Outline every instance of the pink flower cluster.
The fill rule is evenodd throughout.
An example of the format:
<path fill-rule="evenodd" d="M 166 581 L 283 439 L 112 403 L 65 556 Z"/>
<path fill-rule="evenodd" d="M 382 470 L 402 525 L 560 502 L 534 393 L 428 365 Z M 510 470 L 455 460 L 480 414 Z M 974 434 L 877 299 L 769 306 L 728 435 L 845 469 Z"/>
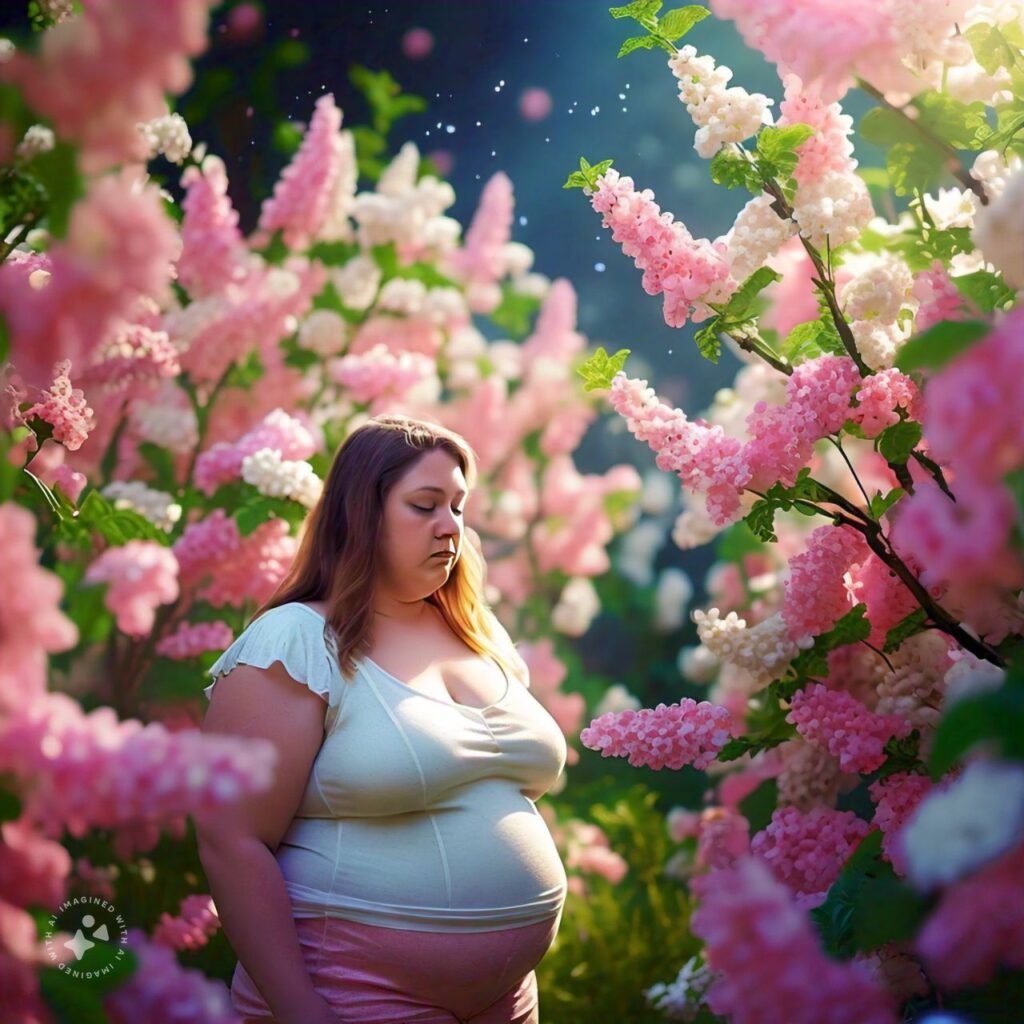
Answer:
<path fill-rule="evenodd" d="M 750 852 L 750 827 L 748 819 L 733 807 L 712 807 L 704 810 L 699 817 L 699 830 L 695 864 L 699 868 L 718 869 L 731 866 L 736 860 Z"/>
<path fill-rule="evenodd" d="M 622 856 L 611 849 L 607 835 L 600 827 L 591 823 L 571 819 L 566 828 L 566 847 L 565 864 L 567 868 L 602 876 L 613 884 L 618 884 L 628 871 L 628 864 Z"/>
<path fill-rule="evenodd" d="M 12 81 L 21 88 L 30 107 L 53 122 L 59 136 L 79 142 L 84 170 L 94 172 L 115 163 L 145 159 L 146 147 L 135 124 L 167 114 L 165 93 L 181 94 L 193 78 L 188 58 L 205 50 L 207 15 L 215 0 L 162 0 L 158 3 L 121 4 L 118 0 L 84 0 L 82 12 L 43 33 L 38 57 L 17 50 L 8 62 L 0 62 L 0 80 Z"/>
<path fill-rule="evenodd" d="M 650 188 L 637 193 L 631 177 L 621 177 L 613 167 L 597 179 L 597 189 L 591 195 L 592 208 L 603 215 L 602 225 L 611 229 L 613 240 L 622 244 L 624 255 L 634 258 L 636 267 L 644 271 L 642 285 L 648 295 L 664 294 L 664 319 L 670 327 L 681 327 L 692 317 L 696 322 L 705 319 L 713 313 L 707 304 L 726 301 L 738 285 L 730 276 L 725 243 L 693 238 L 684 225 L 674 220 L 669 212 L 662 213 Z"/>
<path fill-rule="evenodd" d="M 104 603 L 115 614 L 119 630 L 130 636 L 144 636 L 152 630 L 157 606 L 175 601 L 179 595 L 178 563 L 171 549 L 153 541 L 134 539 L 121 546 L 108 548 L 89 567 L 84 578 L 85 583 L 108 583 Z"/>
<path fill-rule="evenodd" d="M 775 876 L 795 893 L 798 905 L 810 909 L 823 903 L 830 888 L 853 851 L 870 830 L 870 825 L 851 811 L 842 812 L 824 807 L 816 807 L 805 813 L 792 806 L 775 810 L 768 826 L 753 837 L 750 850 L 767 863 Z"/>
<path fill-rule="evenodd" d="M 849 173 L 858 165 L 853 156 L 853 145 L 850 139 L 853 128 L 853 118 L 843 113 L 838 103 L 826 103 L 815 89 L 805 89 L 800 77 L 794 74 L 784 75 L 785 97 L 781 104 L 778 123 L 780 127 L 796 124 L 806 124 L 815 129 L 815 134 L 797 148 L 798 163 L 793 175 L 799 186 L 818 181 L 830 172 Z"/>
<path fill-rule="evenodd" d="M 767 865 L 755 857 L 744 857 L 728 869 L 714 871 L 693 881 L 702 903 L 691 916 L 691 930 L 704 941 L 709 968 L 721 973 L 706 995 L 710 1010 L 736 1024 L 823 1024 L 897 1024 L 890 997 L 870 980 L 869 976 L 856 965 L 836 962 L 821 952 L 811 923 L 784 885 L 775 879 Z"/>
<path fill-rule="evenodd" d="M 0 307 L 10 330 L 10 358 L 25 382 L 39 386 L 48 381 L 54 363 L 68 358 L 74 366 L 83 368 L 118 320 L 130 317 L 141 295 L 161 301 L 167 294 L 173 262 L 179 251 L 178 235 L 172 222 L 164 213 L 156 188 L 135 189 L 125 179 L 106 175 L 91 184 L 85 197 L 73 206 L 66 238 L 52 246 L 46 257 L 24 255 L 17 250 L 0 266 Z"/>
<path fill-rule="evenodd" d="M 192 894 L 181 900 L 179 916 L 174 916 L 166 912 L 161 915 L 152 935 L 152 942 L 176 950 L 194 950 L 207 945 L 209 938 L 220 929 L 220 921 L 210 894 Z"/>
<path fill-rule="evenodd" d="M 176 377 L 181 371 L 178 352 L 166 332 L 140 323 L 121 323 L 94 352 L 92 363 L 84 367 L 78 375 L 80 383 L 87 386 L 102 386 L 106 392 L 121 392 L 123 398 L 134 397 L 135 393 L 147 390 L 144 386 Z"/>
<path fill-rule="evenodd" d="M 495 283 L 505 274 L 507 264 L 504 246 L 510 241 L 514 212 L 513 182 L 503 173 L 499 172 L 489 179 L 481 194 L 479 204 L 467 229 L 462 247 L 451 252 L 446 258 L 446 269 L 451 269 L 468 287 L 470 307 L 474 312 L 489 312 L 501 302 L 501 291 Z"/>
<path fill-rule="evenodd" d="M 160 825 L 188 813 L 208 813 L 241 796 L 264 791 L 272 780 L 278 752 L 265 740 L 203 735 L 195 729 L 170 734 L 159 722 L 145 725 L 135 720 L 119 721 L 112 709 L 103 706 L 85 714 L 78 703 L 62 693 L 50 693 L 15 710 L 0 731 L 0 771 L 11 772 L 21 789 L 26 817 L 38 823 L 45 834 L 59 836 L 65 828 L 77 838 L 93 828 L 117 830 L 139 824 Z"/>
<path fill-rule="evenodd" d="M 184 1020 L 194 1024 L 238 1024 L 239 1018 L 233 1007 L 223 982 L 209 980 L 200 970 L 180 966 L 173 950 L 164 945 L 150 941 L 139 929 L 131 928 L 127 932 L 128 947 L 138 961 L 138 968 L 125 984 L 119 986 L 104 998 L 104 1009 L 111 1024 L 138 1024 L 141 1020 L 151 1024 L 178 1024 Z"/>
<path fill-rule="evenodd" d="M 872 625 L 868 641 L 876 646 L 884 642 L 887 631 L 919 607 L 916 599 L 900 578 L 872 551 L 859 565 L 850 567 L 852 599 L 854 603 L 865 603 L 866 615 Z M 913 573 L 916 563 L 909 566 Z"/>
<path fill-rule="evenodd" d="M 850 418 L 861 427 L 868 438 L 874 438 L 888 427 L 898 423 L 900 419 L 896 409 L 903 408 L 909 420 L 919 420 L 922 412 L 921 396 L 916 384 L 911 378 L 894 368 L 882 370 L 864 379 L 855 395 L 857 405 L 850 413 Z"/>
<path fill-rule="evenodd" d="M 420 353 L 408 352 L 393 353 L 382 343 L 366 351 L 330 360 L 326 371 L 330 379 L 346 389 L 347 397 L 358 403 L 371 404 L 386 399 L 392 401 L 400 399 L 412 388 L 435 375 L 436 366 L 434 359 Z"/>
<path fill-rule="evenodd" d="M 0 504 L 0 577 L 18 584 L 0 588 L 0 723 L 8 711 L 42 694 L 46 690 L 47 652 L 60 652 L 74 647 L 79 638 L 77 626 L 59 609 L 64 586 L 57 575 L 38 566 L 39 552 L 35 545 L 37 523 L 31 512 L 12 502 Z"/>
<path fill-rule="evenodd" d="M 629 430 L 657 453 L 656 462 L 659 469 L 676 472 L 687 489 L 705 493 L 709 517 L 717 527 L 735 521 L 741 511 L 740 496 L 745 488 L 764 489 L 778 481 L 790 487 L 811 456 L 815 441 L 838 431 L 850 416 L 850 400 L 860 378 L 852 359 L 827 354 L 799 365 L 786 382 L 786 403 L 774 407 L 759 401 L 747 419 L 750 438 L 746 443 L 726 435 L 722 428 L 688 420 L 684 413 L 661 402 L 645 380 L 634 380 L 621 372 L 612 380 L 610 399 L 613 408 L 626 419 Z"/>
<path fill-rule="evenodd" d="M 228 181 L 224 163 L 219 157 L 208 155 L 200 167 L 190 166 L 182 175 L 181 184 L 187 190 L 181 206 L 184 214 L 181 225 L 182 251 L 177 266 L 178 280 L 194 299 L 215 293 L 244 276 L 246 250 L 238 224 L 238 216 L 228 195 Z"/>
<path fill-rule="evenodd" d="M 85 441 L 96 424 L 94 411 L 88 405 L 82 389 L 72 387 L 70 378 L 71 360 L 64 360 L 54 365 L 54 379 L 49 389 L 41 398 L 22 414 L 26 423 L 37 417 L 52 426 L 54 440 L 62 444 L 70 451 L 77 451 Z"/>
<path fill-rule="evenodd" d="M 305 249 L 318 237 L 333 215 L 339 200 L 339 190 L 344 190 L 354 156 L 352 149 L 341 134 L 342 112 L 336 105 L 332 94 L 328 93 L 316 100 L 313 116 L 300 148 L 275 185 L 273 195 L 264 201 L 258 227 L 265 236 L 281 228 L 285 244 L 292 250 L 297 251 Z"/>
<path fill-rule="evenodd" d="M 195 487 L 210 497 L 220 485 L 241 479 L 241 464 L 245 457 L 266 448 L 276 450 L 284 460 L 306 460 L 317 450 L 317 441 L 303 421 L 291 416 L 282 409 L 276 409 L 266 415 L 261 422 L 234 443 L 218 442 L 200 454 L 196 461 L 194 473 Z"/>
<path fill-rule="evenodd" d="M 808 742 L 827 751 L 839 760 L 840 768 L 845 772 L 869 773 L 880 767 L 885 760 L 884 746 L 892 738 L 905 738 L 911 730 L 910 723 L 898 715 L 875 715 L 848 693 L 828 689 L 824 684 L 813 684 L 793 695 L 787 719 Z"/>
<path fill-rule="evenodd" d="M 0 898 L 26 908 L 36 906 L 53 909 L 64 899 L 67 881 L 71 868 L 71 859 L 66 849 L 59 843 L 40 835 L 26 818 L 0 823 Z"/>
<path fill-rule="evenodd" d="M 587 748 L 601 751 L 602 757 L 627 756 L 629 765 L 648 767 L 658 771 L 665 767 L 677 770 L 689 764 L 702 771 L 712 762 L 736 729 L 732 716 L 725 708 L 684 698 L 677 704 L 667 705 L 659 703 L 655 709 L 628 709 L 618 712 L 608 712 L 593 720 L 580 734 L 581 741 Z"/>
<path fill-rule="evenodd" d="M 806 550 L 790 560 L 790 573 L 784 584 L 784 595 L 781 613 L 790 637 L 797 642 L 827 632 L 853 606 L 843 576 L 852 566 L 866 558 L 869 549 L 862 535 L 848 526 L 821 526 L 811 532 Z"/>
<path fill-rule="evenodd" d="M 883 853 L 898 874 L 906 875 L 906 861 L 901 845 L 896 840 L 900 830 L 933 787 L 932 782 L 927 776 L 900 772 L 878 780 L 868 788 L 876 808 L 872 823 L 882 831 L 883 837 L 882 845 Z"/>
<path fill-rule="evenodd" d="M 936 909 L 925 923 L 914 943 L 915 949 L 923 958 L 931 974 L 942 987 L 952 989 L 982 985 L 989 981 L 1000 966 L 1019 971 L 1024 968 L 1024 914 L 1020 911 L 1024 903 L 1024 844 L 943 891 Z"/>
<path fill-rule="evenodd" d="M 965 318 L 964 305 L 964 298 L 951 279 L 941 261 L 936 260 L 930 269 L 921 271 L 914 275 L 913 295 L 920 304 L 915 317 L 915 328 L 921 332 L 940 322 L 948 320 L 961 320 Z"/>
<path fill-rule="evenodd" d="M 230 645 L 234 638 L 234 632 L 229 624 L 220 619 L 215 621 L 194 623 L 182 622 L 174 632 L 163 637 L 156 646 L 156 654 L 173 660 L 188 660 L 208 651 L 221 651 Z"/>
<path fill-rule="evenodd" d="M 972 0 L 878 0 L 871 4 L 851 4 L 836 0 L 802 0 L 798 5 L 785 0 L 711 0 L 711 9 L 717 17 L 734 21 L 745 42 L 778 65 L 780 73 L 795 72 L 806 82 L 819 82 L 823 92 L 836 98 L 846 92 L 855 76 L 863 77 L 884 89 L 900 87 L 915 92 L 913 76 L 903 63 L 908 54 L 916 57 L 915 66 L 924 63 L 950 34 L 972 4 Z M 807 39 L 814 39 L 814 46 L 807 46 Z"/>

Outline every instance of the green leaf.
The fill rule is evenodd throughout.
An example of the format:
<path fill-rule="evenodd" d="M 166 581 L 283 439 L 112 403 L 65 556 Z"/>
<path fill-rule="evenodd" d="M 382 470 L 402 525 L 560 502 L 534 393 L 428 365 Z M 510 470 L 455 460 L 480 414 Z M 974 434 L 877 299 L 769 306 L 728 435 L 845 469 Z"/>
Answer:
<path fill-rule="evenodd" d="M 883 496 L 879 490 L 872 500 L 869 507 L 869 511 L 873 518 L 879 519 L 897 502 L 904 496 L 905 492 L 903 488 L 899 487 L 895 487 Z"/>
<path fill-rule="evenodd" d="M 949 143 L 953 148 L 975 150 L 986 148 L 993 133 L 987 121 L 985 104 L 978 102 L 967 104 L 957 100 L 945 93 L 930 91 L 917 94 L 912 102 L 920 112 L 919 123 L 933 134 Z M 934 153 L 932 159 L 938 159 Z"/>
<path fill-rule="evenodd" d="M 617 54 L 618 59 L 633 52 L 638 49 L 650 49 L 655 48 L 658 44 L 657 39 L 652 35 L 627 38 L 622 44 Z"/>
<path fill-rule="evenodd" d="M 584 379 L 584 390 L 589 391 L 610 388 L 612 380 L 617 373 L 621 371 L 630 352 L 628 349 L 620 349 L 610 357 L 602 346 L 593 355 L 578 367 L 576 372 Z"/>
<path fill-rule="evenodd" d="M 772 542 L 777 542 L 778 538 L 774 531 L 774 515 L 778 507 L 773 502 L 762 499 L 754 503 L 750 510 L 743 520 L 755 537 L 765 543 Z"/>
<path fill-rule="evenodd" d="M 658 27 L 661 34 L 666 38 L 674 42 L 690 31 L 697 24 L 710 14 L 709 9 L 696 5 L 690 5 L 685 7 L 674 9 L 668 12 L 660 19 Z"/>
<path fill-rule="evenodd" d="M 781 275 L 768 267 L 762 267 L 749 276 L 730 298 L 728 303 L 722 312 L 722 317 L 729 321 L 741 321 L 748 318 L 751 314 L 754 301 L 761 291 L 772 283 L 781 279 Z"/>
<path fill-rule="evenodd" d="M 982 321 L 943 321 L 910 339 L 899 349 L 894 365 L 906 374 L 919 369 L 939 370 L 988 334 L 991 330 L 991 325 Z"/>
<path fill-rule="evenodd" d="M 951 277 L 952 281 L 959 291 L 969 299 L 984 313 L 990 313 L 998 309 L 1006 309 L 1015 299 L 1015 292 L 1007 286 L 1002 277 L 987 271 L 981 270 L 965 275 Z"/>
<path fill-rule="evenodd" d="M 21 816 L 22 810 L 22 804 L 20 798 L 14 793 L 0 785 L 0 822 L 17 820 Z"/>
<path fill-rule="evenodd" d="M 77 168 L 77 149 L 66 142 L 59 140 L 51 151 L 38 155 L 31 163 L 31 173 L 45 188 L 48 198 L 46 216 L 47 228 L 55 239 L 63 238 L 66 232 L 71 210 L 74 204 L 84 193 L 83 179 Z"/>
<path fill-rule="evenodd" d="M 585 175 L 579 171 L 574 171 L 569 176 L 563 185 L 563 189 L 580 188 L 589 188 L 589 183 Z"/>
<path fill-rule="evenodd" d="M 249 536 L 264 523 L 276 518 L 281 518 L 294 527 L 300 526 L 307 513 L 306 509 L 297 502 L 285 498 L 273 497 L 257 494 L 236 509 L 233 513 L 240 535 Z"/>
<path fill-rule="evenodd" d="M 718 332 L 722 321 L 717 317 L 695 332 L 694 339 L 701 356 L 714 364 L 718 363 L 721 352 L 721 344 Z"/>
<path fill-rule="evenodd" d="M 859 603 L 842 617 L 829 631 L 815 637 L 812 647 L 799 653 L 790 666 L 790 671 L 795 678 L 802 679 L 820 676 L 826 673 L 828 669 L 827 653 L 840 647 L 866 640 L 871 633 L 871 622 L 865 617 L 866 607 L 863 603 Z"/>
<path fill-rule="evenodd" d="M 988 74 L 992 75 L 1001 67 L 1013 67 L 1016 56 L 1006 39 L 996 26 L 982 21 L 964 30 L 963 34 L 971 45 L 975 58 Z"/>
<path fill-rule="evenodd" d="M 774 178 L 784 182 L 790 178 L 799 160 L 795 150 L 815 134 L 815 129 L 805 124 L 795 124 L 783 127 L 767 126 L 761 129 L 757 138 L 757 150 L 759 167 L 764 178 Z"/>
<path fill-rule="evenodd" d="M 130 540 L 138 539 L 155 541 L 163 546 L 170 546 L 170 539 L 166 533 L 135 510 L 126 508 L 118 509 L 97 491 L 92 489 L 88 494 L 78 511 L 77 521 L 82 527 L 99 532 L 111 546 L 123 546 Z"/>
<path fill-rule="evenodd" d="M 656 15 L 663 5 L 662 0 L 636 0 L 628 5 L 610 8 L 609 12 L 613 18 L 619 19 L 628 17 L 641 22 L 648 21 L 656 23 Z"/>
<path fill-rule="evenodd" d="M 778 800 L 778 785 L 776 779 L 772 778 L 764 781 L 752 792 L 739 803 L 738 807 L 740 811 L 749 822 L 751 834 L 761 831 L 770 823 L 773 812 L 776 808 Z"/>
<path fill-rule="evenodd" d="M 903 421 L 887 428 L 880 434 L 876 440 L 877 449 L 889 463 L 902 464 L 906 463 L 911 453 L 920 441 L 922 436 L 922 429 L 920 424 L 912 421 Z"/>
<path fill-rule="evenodd" d="M 796 365 L 800 362 L 817 357 L 825 353 L 842 354 L 846 351 L 830 314 L 828 317 L 800 324 L 794 327 L 782 342 L 780 350 L 790 363 Z"/>
<path fill-rule="evenodd" d="M 904 641 L 925 630 L 928 618 L 927 614 L 923 608 L 919 608 L 905 617 L 887 631 L 883 647 L 884 653 L 891 653 L 898 649 Z"/>
<path fill-rule="evenodd" d="M 740 563 L 748 554 L 757 554 L 763 550 L 763 545 L 754 535 L 746 522 L 742 521 L 733 524 L 720 534 L 716 543 L 715 556 L 717 560 L 725 562 Z"/>
<path fill-rule="evenodd" d="M 231 387 L 235 388 L 248 389 L 264 375 L 265 369 L 261 361 L 258 350 L 254 349 L 247 354 L 244 361 L 234 363 L 229 369 L 224 382 L 224 388 Z"/>
<path fill-rule="evenodd" d="M 897 143 L 890 148 L 887 155 L 887 167 L 894 192 L 898 195 L 905 195 L 917 191 L 926 192 L 942 181 L 946 173 L 943 160 L 934 147 L 913 142 L 902 141 Z"/>
<path fill-rule="evenodd" d="M 905 141 L 908 133 L 907 118 L 895 111 L 880 106 L 867 111 L 860 121 L 859 134 L 863 140 L 873 144 L 886 147 Z"/>
<path fill-rule="evenodd" d="M 722 147 L 712 158 L 709 169 L 713 181 L 730 189 L 742 186 L 755 195 L 761 194 L 762 188 L 761 176 L 756 164 L 741 152 L 732 147 Z"/>
<path fill-rule="evenodd" d="M 1008 117 L 1005 123 L 1001 123 L 999 129 L 988 138 L 987 146 L 998 151 L 1004 151 L 1024 128 L 1024 113 L 1017 113 L 1012 116 Z"/>
<path fill-rule="evenodd" d="M 1012 683 L 1012 668 L 1000 689 L 962 698 L 944 713 L 936 732 L 929 762 L 929 771 L 933 780 L 941 778 L 957 760 L 977 743 L 983 741 L 992 741 L 1004 757 L 1017 760 L 1024 759 L 1024 686 Z"/>
<path fill-rule="evenodd" d="M 529 333 L 533 317 L 540 307 L 540 300 L 534 296 L 517 292 L 506 282 L 502 287 L 502 301 L 490 315 L 491 322 L 514 338 L 521 339 Z"/>
<path fill-rule="evenodd" d="M 287 120 L 281 120 L 275 126 L 272 134 L 271 143 L 275 150 L 287 156 L 293 154 L 300 146 L 304 137 L 304 131 L 299 125 Z"/>

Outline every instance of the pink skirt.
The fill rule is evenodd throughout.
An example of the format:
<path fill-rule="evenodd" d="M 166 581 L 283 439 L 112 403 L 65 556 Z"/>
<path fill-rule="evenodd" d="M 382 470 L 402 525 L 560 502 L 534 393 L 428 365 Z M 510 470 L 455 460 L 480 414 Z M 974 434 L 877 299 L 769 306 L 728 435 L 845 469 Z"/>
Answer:
<path fill-rule="evenodd" d="M 529 926 L 475 933 L 439 933 L 370 926 L 330 916 L 295 919 L 296 933 L 315 989 L 336 1013 L 339 1024 L 540 1024 L 535 968 L 554 942 L 562 914 L 552 919 Z M 245 1024 L 268 1024 L 274 1017 L 246 970 L 238 963 L 230 986 L 231 1002 Z"/>

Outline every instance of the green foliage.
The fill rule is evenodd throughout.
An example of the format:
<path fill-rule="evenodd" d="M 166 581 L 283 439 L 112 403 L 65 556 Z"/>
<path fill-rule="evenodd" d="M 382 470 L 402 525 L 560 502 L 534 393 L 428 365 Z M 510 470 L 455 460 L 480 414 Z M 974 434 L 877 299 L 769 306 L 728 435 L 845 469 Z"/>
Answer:
<path fill-rule="evenodd" d="M 883 647 L 883 653 L 891 653 L 898 649 L 904 641 L 925 630 L 928 618 L 924 608 L 918 608 L 888 630 L 886 636 Z"/>
<path fill-rule="evenodd" d="M 718 363 L 721 352 L 721 344 L 719 333 L 721 326 L 721 318 L 717 317 L 696 331 L 694 335 L 694 341 L 701 356 L 714 364 Z"/>
<path fill-rule="evenodd" d="M 747 731 L 744 735 L 730 739 L 719 752 L 717 761 L 725 763 L 735 760 L 747 754 L 753 754 L 775 747 L 796 735 L 796 729 L 786 719 L 789 710 L 782 705 L 791 695 L 792 687 L 779 681 L 775 681 L 751 699 L 746 719 Z"/>
<path fill-rule="evenodd" d="M 785 183 L 790 179 L 798 161 L 796 149 L 814 135 L 815 131 L 811 126 L 804 124 L 795 124 L 782 127 L 766 126 L 758 133 L 756 146 L 758 163 L 762 176 L 766 179 L 775 179 Z"/>
<path fill-rule="evenodd" d="M 763 188 L 761 173 L 757 164 L 749 158 L 743 150 L 733 146 L 724 146 L 712 158 L 709 169 L 712 181 L 728 188 L 743 187 L 755 195 L 761 194 Z"/>
<path fill-rule="evenodd" d="M 998 689 L 965 697 L 959 700 L 946 710 L 937 729 L 929 762 L 929 770 L 932 778 L 936 780 L 942 777 L 958 759 L 980 741 L 991 742 L 1005 758 L 1024 760 L 1024 657 L 1018 650 L 1017 657 L 1008 669 L 1004 682 Z"/>
<path fill-rule="evenodd" d="M 647 30 L 647 35 L 631 37 L 624 41 L 617 54 L 618 59 L 639 49 L 662 48 L 671 54 L 675 53 L 674 43 L 711 13 L 705 8 L 695 4 L 670 10 L 659 20 L 657 15 L 662 6 L 661 0 L 636 0 L 628 5 L 608 9 L 615 19 L 631 18 Z"/>
<path fill-rule="evenodd" d="M 108 1024 L 109 1019 L 103 1002 L 106 995 L 126 983 L 128 979 L 138 968 L 137 958 L 129 948 L 122 947 L 125 955 L 117 960 L 108 974 L 83 982 L 56 968 L 43 966 L 38 975 L 41 994 L 45 1003 L 54 1013 L 59 1024 Z"/>
<path fill-rule="evenodd" d="M 600 1020 L 626 1022 L 657 1021 L 660 1016 L 646 1001 L 642 991 L 655 983 L 674 979 L 681 965 L 700 948 L 687 926 L 690 909 L 684 886 L 667 881 L 662 870 L 675 849 L 665 829 L 664 808 L 659 808 L 655 791 L 633 784 L 624 793 L 609 796 L 605 789 L 582 812 L 608 836 L 610 848 L 626 857 L 629 870 L 617 885 L 592 872 L 583 875 L 588 891 L 581 897 L 570 891 L 557 941 L 535 970 L 543 995 L 545 1024 L 579 1024 L 582 1007 L 600 1007 Z"/>
<path fill-rule="evenodd" d="M 748 821 L 751 835 L 764 829 L 770 823 L 772 815 L 777 806 L 778 800 L 778 785 L 775 778 L 765 780 L 752 792 L 739 802 L 738 809 Z"/>
<path fill-rule="evenodd" d="M 676 42 L 691 29 L 710 14 L 709 9 L 696 5 L 687 5 L 689 6 L 673 9 L 662 16 L 658 25 L 661 34 L 670 41 Z"/>
<path fill-rule="evenodd" d="M 490 319 L 495 325 L 508 333 L 512 337 L 518 339 L 524 338 L 530 331 L 533 319 L 540 306 L 540 300 L 533 296 L 518 292 L 506 281 L 502 286 L 502 301 L 490 315 Z"/>
<path fill-rule="evenodd" d="M 128 508 L 118 508 L 95 490 L 90 490 L 78 510 L 64 500 L 62 504 L 62 516 L 54 529 L 61 540 L 76 546 L 89 546 L 93 532 L 99 533 L 109 546 L 122 546 L 131 540 L 151 540 L 168 547 L 171 541 L 167 533 L 159 528 L 135 510 Z"/>
<path fill-rule="evenodd" d="M 939 370 L 990 332 L 991 325 L 981 321 L 942 321 L 910 339 L 898 352 L 895 362 L 895 367 L 905 373 L 920 369 Z"/>
<path fill-rule="evenodd" d="M 881 832 L 875 829 L 863 839 L 847 862 L 823 904 L 810 912 L 826 953 L 837 959 L 849 960 L 858 952 L 867 952 L 887 943 L 906 941 L 913 937 L 930 908 L 930 904 L 896 876 L 891 866 L 881 858 Z"/>
<path fill-rule="evenodd" d="M 989 140 L 993 133 L 987 121 L 985 105 L 980 102 L 964 103 L 944 93 L 936 91 L 925 91 L 914 97 L 913 104 L 919 112 L 917 123 L 954 148 L 976 151 L 989 148 Z"/>
<path fill-rule="evenodd" d="M 934 147 L 917 141 L 903 141 L 895 144 L 888 150 L 886 161 L 887 169 L 893 190 L 897 196 L 910 194 L 916 191 L 926 192 L 932 189 L 944 179 L 946 172 L 942 161 Z"/>
<path fill-rule="evenodd" d="M 728 325 L 733 322 L 743 322 L 752 315 L 756 298 L 764 289 L 774 282 L 781 279 L 781 275 L 768 267 L 761 267 L 748 277 L 731 297 L 721 314 L 727 330 Z"/>
<path fill-rule="evenodd" d="M 22 803 L 19 797 L 14 793 L 0 785 L 0 822 L 13 821 L 17 820 L 21 816 L 22 810 Z"/>
<path fill-rule="evenodd" d="M 620 58 L 633 52 L 638 49 L 651 49 L 658 45 L 657 39 L 653 35 L 629 37 L 622 44 L 616 56 Z"/>
<path fill-rule="evenodd" d="M 1000 67 L 1012 68 L 1017 60 L 1017 52 L 997 26 L 982 22 L 963 30 L 963 35 L 971 45 L 975 58 L 988 74 L 995 74 Z"/>
<path fill-rule="evenodd" d="M 780 345 L 780 352 L 789 362 L 795 365 L 827 353 L 834 354 L 844 354 L 845 350 L 833 319 L 828 315 L 815 320 L 799 324 L 792 328 Z"/>
<path fill-rule="evenodd" d="M 903 497 L 906 493 L 902 487 L 895 487 L 884 496 L 879 490 L 872 499 L 869 506 L 869 512 L 871 516 L 877 520 L 887 513 L 887 511 Z"/>
<path fill-rule="evenodd" d="M 387 70 L 374 71 L 358 63 L 349 70 L 350 81 L 365 98 L 370 109 L 371 121 L 374 131 L 386 137 L 395 121 L 410 114 L 421 113 L 427 109 L 426 99 L 413 94 L 403 93 L 400 85 Z"/>
<path fill-rule="evenodd" d="M 620 349 L 614 355 L 609 356 L 603 347 L 598 347 L 597 351 L 588 359 L 578 367 L 576 372 L 584 379 L 584 391 L 610 388 L 612 380 L 617 373 L 621 371 L 630 352 L 628 349 Z"/>
<path fill-rule="evenodd" d="M 597 180 L 614 162 L 610 159 L 602 161 L 592 167 L 585 158 L 580 157 L 580 170 L 571 173 L 563 185 L 563 189 L 579 188 L 597 190 Z"/>
<path fill-rule="evenodd" d="M 747 555 L 759 553 L 764 549 L 764 545 L 753 533 L 746 522 L 742 520 L 733 524 L 720 534 L 716 543 L 716 560 L 740 564 Z"/>
<path fill-rule="evenodd" d="M 891 464 L 905 464 L 909 458 L 911 453 L 920 441 L 922 436 L 922 429 L 919 423 L 912 421 L 901 421 L 882 431 L 875 440 L 875 449 Z"/>
<path fill-rule="evenodd" d="M 233 509 L 232 516 L 236 522 L 240 534 L 244 537 L 252 534 L 264 523 L 277 518 L 285 520 L 293 530 L 300 526 L 307 514 L 307 509 L 299 503 L 287 498 L 268 496 L 258 493 L 251 494 L 242 504 Z"/>
<path fill-rule="evenodd" d="M 1015 293 L 1005 282 L 1001 276 L 984 270 L 980 270 L 969 274 L 953 277 L 952 282 L 961 293 L 985 313 L 1008 308 L 1015 301 Z"/>
<path fill-rule="evenodd" d="M 838 648 L 866 640 L 870 634 L 871 625 L 866 616 L 866 605 L 859 603 L 836 622 L 832 629 L 815 637 L 812 647 L 799 653 L 789 666 L 789 677 L 793 680 L 802 683 L 826 674 L 828 670 L 828 654 Z"/>
<path fill-rule="evenodd" d="M 806 515 L 822 514 L 828 516 L 833 515 L 828 511 L 811 505 L 815 502 L 831 500 L 827 489 L 810 477 L 810 469 L 806 467 L 799 472 L 793 487 L 786 487 L 779 482 L 773 484 L 761 499 L 755 502 L 746 516 L 745 521 L 754 535 L 764 542 L 778 541 L 774 529 L 774 516 L 778 510 L 787 511 L 792 509 Z"/>

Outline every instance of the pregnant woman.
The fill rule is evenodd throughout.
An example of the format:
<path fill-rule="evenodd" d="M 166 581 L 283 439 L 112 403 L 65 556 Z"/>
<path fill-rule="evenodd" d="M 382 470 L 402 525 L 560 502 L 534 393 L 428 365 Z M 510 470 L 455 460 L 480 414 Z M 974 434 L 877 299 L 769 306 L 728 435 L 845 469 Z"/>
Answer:
<path fill-rule="evenodd" d="M 201 857 L 227 938 L 239 959 L 231 985 L 232 1004 L 247 1023 L 308 1024 L 538 1024 L 536 967 L 556 938 L 567 887 L 566 871 L 535 803 L 565 769 L 566 743 L 556 722 L 530 693 L 527 667 L 483 598 L 485 564 L 463 525 L 464 507 L 477 475 L 476 457 L 462 437 L 433 423 L 388 414 L 372 418 L 350 434 L 335 455 L 321 498 L 305 522 L 295 562 L 274 595 L 209 671 L 214 678 L 202 731 L 270 739 L 279 753 L 272 789 L 213 814 L 195 816 Z"/>

